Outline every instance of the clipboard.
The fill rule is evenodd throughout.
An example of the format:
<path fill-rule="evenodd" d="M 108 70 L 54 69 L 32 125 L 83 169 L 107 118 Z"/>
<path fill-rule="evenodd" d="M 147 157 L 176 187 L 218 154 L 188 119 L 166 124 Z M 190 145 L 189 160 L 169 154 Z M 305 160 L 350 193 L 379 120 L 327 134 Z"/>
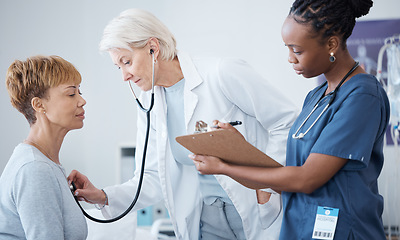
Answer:
<path fill-rule="evenodd" d="M 218 130 L 181 136 L 176 137 L 176 141 L 194 154 L 202 155 L 206 155 L 218 157 L 227 162 L 239 165 L 263 167 L 281 167 L 282 165 L 271 158 L 248 142 L 238 134 L 229 130 L 223 129 L 218 129 Z"/>

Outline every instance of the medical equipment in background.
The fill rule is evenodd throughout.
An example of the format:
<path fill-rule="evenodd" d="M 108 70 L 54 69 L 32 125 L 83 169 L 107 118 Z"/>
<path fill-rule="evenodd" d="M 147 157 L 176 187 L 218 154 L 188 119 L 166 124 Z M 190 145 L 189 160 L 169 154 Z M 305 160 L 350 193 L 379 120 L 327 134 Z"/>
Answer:
<path fill-rule="evenodd" d="M 355 69 L 359 66 L 359 62 L 356 62 L 352 68 L 343 78 L 337 86 L 332 92 L 328 94 L 318 101 L 312 110 L 302 123 L 297 130 L 292 136 L 293 139 L 302 139 L 310 130 L 320 118 L 324 112 L 326 112 L 327 108 L 331 105 L 335 98 L 338 90 L 350 74 L 354 72 Z M 299 132 L 303 126 L 318 107 L 321 101 L 328 97 L 330 96 L 330 99 L 328 103 L 316 119 L 306 131 L 302 133 L 303 132 Z M 320 90 L 327 85 L 327 81 L 325 81 L 315 92 L 314 94 Z"/>
<path fill-rule="evenodd" d="M 123 213 L 116 217 L 111 219 L 98 219 L 91 216 L 85 211 L 78 201 L 77 197 L 74 198 L 83 213 L 87 218 L 95 222 L 102 223 L 109 223 L 114 222 L 122 218 L 128 214 L 132 209 L 135 205 L 139 197 L 142 185 L 143 179 L 144 174 L 145 162 L 147 151 L 147 147 L 149 138 L 150 124 L 150 113 L 154 105 L 154 62 L 155 64 L 154 57 L 154 50 L 150 48 L 150 53 L 152 56 L 152 81 L 151 98 L 150 105 L 148 109 L 144 108 L 134 92 L 133 88 L 131 85 L 130 81 L 128 81 L 131 90 L 136 100 L 139 107 L 142 111 L 146 113 L 147 119 L 147 125 L 144 145 L 143 149 L 142 162 L 137 190 L 134 198 L 132 202 L 128 208 Z M 71 190 L 74 194 L 76 187 L 72 181 L 72 184 Z"/>
<path fill-rule="evenodd" d="M 378 55 L 377 78 L 383 85 L 387 93 L 390 104 L 390 111 L 389 130 L 393 142 L 395 154 L 394 165 L 395 168 L 393 176 L 389 176 L 386 180 L 385 187 L 385 208 L 387 209 L 388 219 L 388 239 L 391 240 L 393 236 L 398 238 L 400 235 L 400 216 L 394 211 L 390 211 L 389 208 L 393 207 L 398 211 L 400 208 L 399 189 L 398 184 L 400 181 L 400 152 L 399 145 L 400 137 L 399 139 L 400 111 L 400 34 L 385 39 L 384 44 L 381 48 Z M 383 56 L 386 51 L 387 57 L 387 80 L 385 83 L 382 69 Z M 390 198 L 386 195 L 389 191 L 393 192 L 395 198 Z M 392 188 L 388 189 L 390 184 L 392 184 Z M 395 222 L 391 222 L 393 218 Z"/>
<path fill-rule="evenodd" d="M 392 126 L 398 128 L 399 123 L 400 119 L 400 34 L 392 37 L 385 39 L 385 44 L 381 48 L 379 52 L 378 59 L 377 79 L 383 84 L 387 93 L 390 102 L 391 112 L 391 118 L 390 122 Z M 383 81 L 382 70 L 382 66 L 383 56 L 386 50 L 388 60 L 387 65 L 387 82 Z"/>

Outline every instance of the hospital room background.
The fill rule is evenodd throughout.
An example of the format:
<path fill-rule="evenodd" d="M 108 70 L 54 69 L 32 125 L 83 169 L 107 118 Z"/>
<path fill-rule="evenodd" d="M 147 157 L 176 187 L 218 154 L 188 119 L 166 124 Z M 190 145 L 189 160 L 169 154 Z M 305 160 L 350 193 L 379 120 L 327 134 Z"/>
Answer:
<path fill-rule="evenodd" d="M 7 69 L 13 60 L 39 54 L 50 55 L 58 55 L 73 63 L 82 74 L 81 90 L 87 102 L 83 129 L 72 131 L 66 137 L 60 153 L 60 159 L 67 172 L 76 169 L 85 174 L 99 188 L 120 183 L 132 176 L 136 133 L 136 103 L 127 84 L 122 80 L 120 71 L 113 65 L 107 53 L 99 53 L 98 46 L 102 32 L 107 23 L 122 11 L 129 8 L 142 8 L 151 12 L 167 25 L 177 39 L 178 50 L 194 54 L 212 54 L 228 57 L 237 57 L 246 60 L 260 73 L 293 101 L 300 110 L 306 93 L 318 84 L 318 79 L 305 79 L 295 73 L 287 60 L 288 52 L 281 39 L 281 26 L 288 12 L 293 0 L 268 1 L 261 0 L 112 0 L 61 1 L 57 0 L 5 0 L 0 2 L 0 72 L 3 82 L 0 86 L 0 172 L 2 172 L 15 146 L 24 140 L 29 130 L 29 126 L 25 118 L 11 106 L 4 82 Z M 400 151 L 394 136 L 385 145 L 385 164 L 379 180 L 381 194 L 385 197 L 385 207 L 383 220 L 388 232 L 393 236 L 398 236 L 400 221 Z M 110 225 L 88 224 L 91 229 L 89 234 L 92 239 L 134 239 L 135 221 L 139 224 L 137 239 L 150 239 L 144 235 L 151 231 L 152 224 L 157 220 L 168 216 L 161 204 Z M 376 36 L 366 41 L 354 40 L 351 47 L 358 47 L 372 41 L 378 50 L 386 44 L 399 44 L 400 24 L 400 0 L 375 0 L 369 15 L 360 19 L 360 22 L 396 23 L 388 26 L 387 36 Z M 369 55 L 368 47 L 359 51 L 372 60 L 375 72 L 379 66 L 378 57 Z M 383 52 L 382 58 L 382 79 L 387 82 L 387 53 Z M 360 35 L 364 37 L 375 30 L 366 26 Z M 111 233 L 115 238 L 101 238 Z M 126 234 L 129 238 L 117 235 Z M 84 205 L 89 210 L 90 206 Z"/>

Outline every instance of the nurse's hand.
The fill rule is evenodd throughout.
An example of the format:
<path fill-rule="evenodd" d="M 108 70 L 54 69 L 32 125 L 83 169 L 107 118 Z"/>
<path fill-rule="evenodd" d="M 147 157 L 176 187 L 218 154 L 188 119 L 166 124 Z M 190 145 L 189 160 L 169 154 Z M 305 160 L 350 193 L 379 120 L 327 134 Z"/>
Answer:
<path fill-rule="evenodd" d="M 243 139 L 244 138 L 243 136 L 235 127 L 228 123 L 221 122 L 217 120 L 214 120 L 213 123 L 214 126 L 218 126 L 219 129 L 225 129 L 233 132 L 240 135 Z M 211 128 L 214 129 L 216 128 Z"/>
<path fill-rule="evenodd" d="M 228 164 L 219 158 L 211 156 L 199 155 L 189 155 L 189 159 L 190 157 L 194 162 L 195 166 L 199 173 L 206 175 L 215 174 L 224 174 L 224 169 L 225 171 L 228 166 Z"/>
<path fill-rule="evenodd" d="M 206 175 L 215 174 L 225 174 L 227 169 L 229 168 L 229 164 L 221 160 L 220 158 L 212 156 L 198 155 L 189 155 L 189 157 L 193 160 L 197 170 L 202 174 Z M 233 132 L 240 135 L 240 136 L 244 138 L 242 134 L 234 127 L 231 124 L 218 121 L 219 120 L 213 120 L 213 125 L 220 129 L 225 129 Z M 213 128 L 211 129 L 215 129 L 217 128 Z"/>
<path fill-rule="evenodd" d="M 87 177 L 76 170 L 73 170 L 70 174 L 67 179 L 70 185 L 72 180 L 75 184 L 76 188 L 77 188 L 74 194 L 78 199 L 80 201 L 85 201 L 92 204 L 98 204 L 103 205 L 105 202 L 106 198 L 105 194 L 102 190 L 98 189 L 91 183 Z"/>

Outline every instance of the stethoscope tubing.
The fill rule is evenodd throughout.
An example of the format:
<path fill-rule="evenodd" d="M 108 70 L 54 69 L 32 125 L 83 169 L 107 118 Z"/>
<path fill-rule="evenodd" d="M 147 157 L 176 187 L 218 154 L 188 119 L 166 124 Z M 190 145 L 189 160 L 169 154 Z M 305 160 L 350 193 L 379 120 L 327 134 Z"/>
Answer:
<path fill-rule="evenodd" d="M 355 69 L 359 66 L 359 62 L 355 62 L 354 66 L 352 68 L 343 78 L 338 85 L 331 94 L 332 94 L 332 96 L 328 103 L 324 108 L 322 111 L 307 130 L 303 133 L 299 132 L 303 126 L 318 107 L 320 103 L 321 99 L 317 102 L 312 110 L 305 119 L 294 134 L 292 136 L 293 139 L 301 139 L 307 134 L 320 118 L 322 115 L 328 108 L 333 102 L 336 97 L 337 92 L 338 90 L 350 74 L 354 72 Z M 324 82 L 315 92 L 315 93 L 322 89 L 326 84 L 327 86 L 327 82 Z"/>
<path fill-rule="evenodd" d="M 124 212 L 118 216 L 110 219 L 98 219 L 91 216 L 86 212 L 80 204 L 77 197 L 75 197 L 75 200 L 85 217 L 95 222 L 102 223 L 109 223 L 114 222 L 119 220 L 128 214 L 133 208 L 136 204 L 141 191 L 143 181 L 145 166 L 145 162 L 147 153 L 147 149 L 149 140 L 150 126 L 150 113 L 153 108 L 154 104 L 154 63 L 155 63 L 154 59 L 154 55 L 151 51 L 152 57 L 152 83 L 151 98 L 150 105 L 148 109 L 144 108 L 140 101 L 136 96 L 129 80 L 128 82 L 131 90 L 133 94 L 140 109 L 146 114 L 147 122 L 145 141 L 143 149 L 142 161 L 140 173 L 137 190 L 134 198 L 132 202 L 128 208 Z"/>

